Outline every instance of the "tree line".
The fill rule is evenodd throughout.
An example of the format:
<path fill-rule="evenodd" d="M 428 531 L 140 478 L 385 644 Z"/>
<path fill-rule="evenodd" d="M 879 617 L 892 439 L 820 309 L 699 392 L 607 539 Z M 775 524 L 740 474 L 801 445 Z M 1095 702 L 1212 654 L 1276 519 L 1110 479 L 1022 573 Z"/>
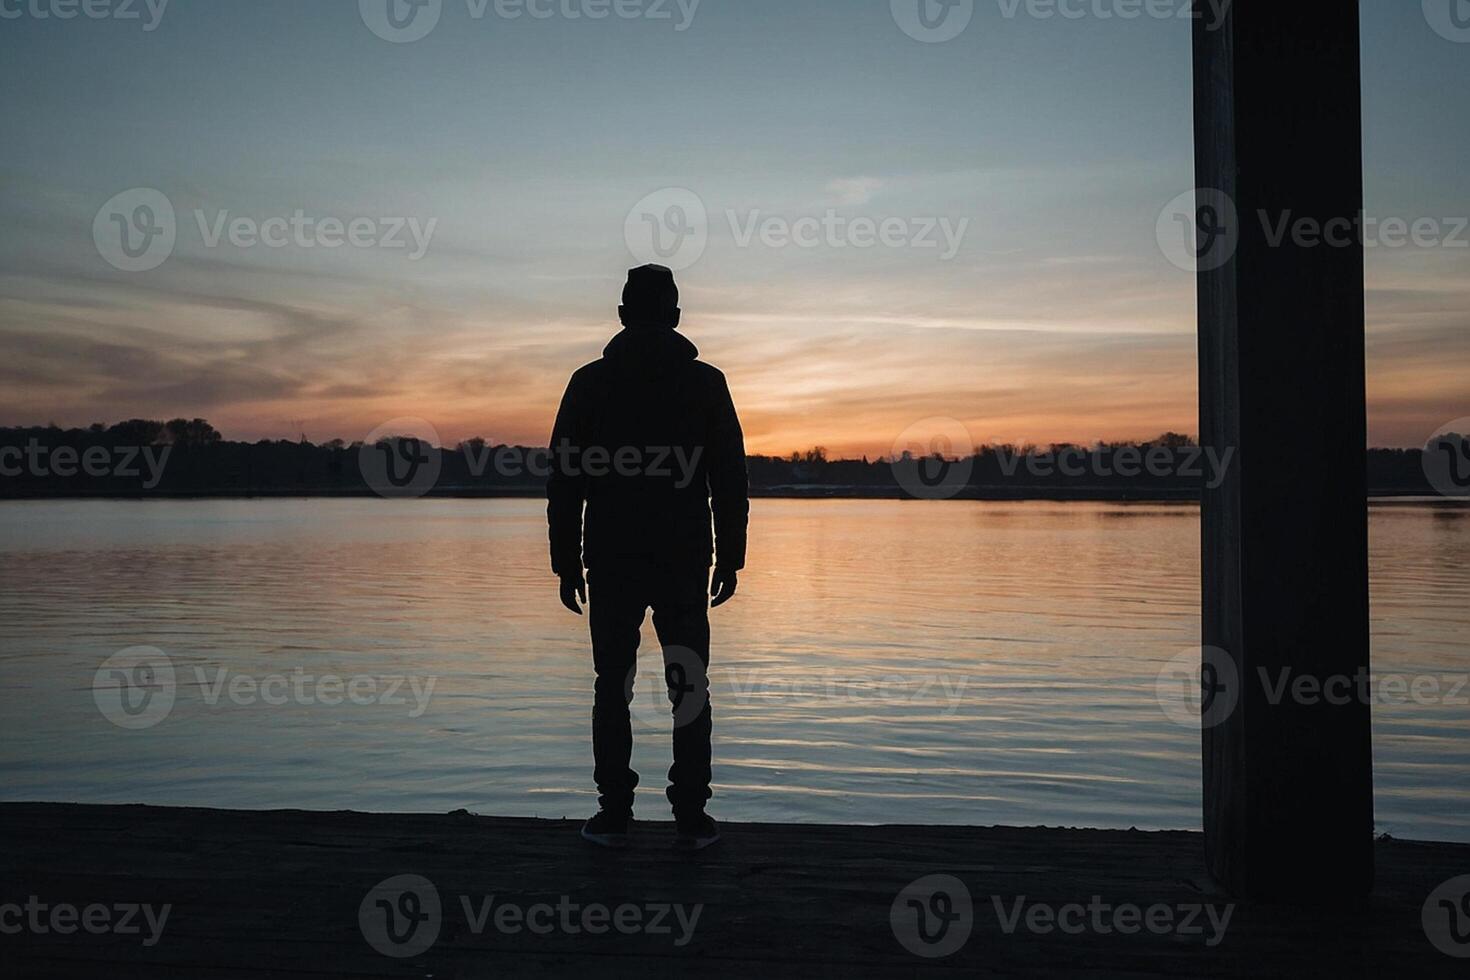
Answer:
<path fill-rule="evenodd" d="M 336 439 L 320 444 L 302 440 L 230 441 L 202 418 L 163 421 L 136 419 L 79 428 L 44 426 L 0 428 L 0 497 L 161 496 L 366 496 L 375 493 L 362 472 L 363 445 Z M 1014 498 L 1191 500 L 1236 462 L 1231 454 L 1201 449 L 1193 438 L 1169 432 L 1154 440 L 1091 445 L 985 446 L 960 458 L 909 453 L 874 459 L 832 458 L 823 446 L 781 457 L 754 455 L 747 457 L 752 493 L 759 495 L 890 497 L 922 496 L 931 481 L 949 481 L 941 495 L 968 498 Z M 540 447 L 506 446 L 478 437 L 450 447 L 422 447 L 439 465 L 433 494 L 444 496 L 540 496 L 545 483 L 534 465 L 502 466 L 500 460 L 531 460 L 547 451 Z M 1374 495 L 1434 494 L 1423 473 L 1420 450 L 1376 449 L 1369 451 L 1367 485 Z"/>

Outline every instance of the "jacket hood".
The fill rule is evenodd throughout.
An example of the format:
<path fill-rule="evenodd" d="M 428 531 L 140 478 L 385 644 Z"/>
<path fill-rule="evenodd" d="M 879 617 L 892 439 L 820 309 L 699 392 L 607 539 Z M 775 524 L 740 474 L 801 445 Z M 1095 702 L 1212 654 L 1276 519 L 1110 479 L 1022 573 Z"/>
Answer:
<path fill-rule="evenodd" d="M 673 329 L 635 328 L 625 328 L 611 340 L 604 350 L 604 358 L 626 364 L 642 366 L 652 371 L 668 366 L 695 360 L 699 354 L 698 347 Z"/>

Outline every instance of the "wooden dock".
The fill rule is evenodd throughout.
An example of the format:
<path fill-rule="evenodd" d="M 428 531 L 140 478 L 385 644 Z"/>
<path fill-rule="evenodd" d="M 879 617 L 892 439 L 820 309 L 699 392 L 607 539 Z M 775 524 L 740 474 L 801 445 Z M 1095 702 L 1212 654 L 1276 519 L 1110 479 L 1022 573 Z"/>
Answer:
<path fill-rule="evenodd" d="M 1203 875 L 1203 841 L 1199 834 L 1004 828 L 729 825 L 722 845 L 694 856 L 672 851 L 668 824 L 642 824 L 632 849 L 609 853 L 583 843 L 573 823 L 444 815 L 218 811 L 137 807 L 0 804 L 0 964 L 6 977 L 511 976 L 902 976 L 931 971 L 990 976 L 1466 976 L 1470 961 L 1440 953 L 1425 934 L 1420 913 L 1435 887 L 1470 870 L 1470 845 L 1378 841 L 1378 884 L 1371 902 L 1359 908 L 1305 907 L 1236 905 L 1223 932 L 1213 926 L 1232 904 Z M 933 874 L 961 881 L 973 900 L 967 917 L 959 893 L 899 892 Z M 1162 918 L 1168 909 L 1172 926 L 1153 931 L 1123 912 L 1131 906 Z M 927 959 L 904 945 L 932 953 L 959 939 L 956 952 Z M 929 946 L 919 934 L 918 910 L 925 911 Z"/>

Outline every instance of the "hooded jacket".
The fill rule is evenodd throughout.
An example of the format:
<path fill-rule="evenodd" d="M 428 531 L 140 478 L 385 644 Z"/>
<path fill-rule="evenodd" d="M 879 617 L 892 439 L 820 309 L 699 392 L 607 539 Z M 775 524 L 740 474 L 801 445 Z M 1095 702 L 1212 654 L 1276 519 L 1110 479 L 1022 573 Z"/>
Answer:
<path fill-rule="evenodd" d="M 563 397 L 551 439 L 551 475 L 548 481 L 548 513 L 552 570 L 566 576 L 623 557 L 709 565 L 713 556 L 720 567 L 736 571 L 744 566 L 749 505 L 743 434 L 724 374 L 699 360 L 697 347 L 672 328 L 630 327 L 615 336 L 600 359 L 574 372 Z"/>

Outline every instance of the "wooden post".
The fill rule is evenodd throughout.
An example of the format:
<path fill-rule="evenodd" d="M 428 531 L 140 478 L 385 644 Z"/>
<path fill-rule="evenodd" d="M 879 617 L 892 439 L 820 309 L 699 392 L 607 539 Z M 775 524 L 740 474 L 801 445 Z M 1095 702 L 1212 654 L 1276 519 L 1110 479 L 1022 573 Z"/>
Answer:
<path fill-rule="evenodd" d="M 1239 897 L 1332 901 L 1360 898 L 1371 888 L 1373 811 L 1370 709 L 1358 683 L 1368 668 L 1366 462 L 1361 85 L 1358 2 L 1298 3 L 1287 0 L 1235 0 L 1221 25 L 1204 2 L 1194 28 L 1197 185 L 1202 189 L 1199 331 L 1202 442 L 1237 453 L 1224 485 L 1205 494 L 1203 505 L 1203 637 L 1235 667 L 1238 700 L 1223 721 L 1204 731 L 1204 810 L 1209 865 L 1216 879 Z M 1351 698 L 1341 704 L 1341 680 L 1352 681 Z"/>

